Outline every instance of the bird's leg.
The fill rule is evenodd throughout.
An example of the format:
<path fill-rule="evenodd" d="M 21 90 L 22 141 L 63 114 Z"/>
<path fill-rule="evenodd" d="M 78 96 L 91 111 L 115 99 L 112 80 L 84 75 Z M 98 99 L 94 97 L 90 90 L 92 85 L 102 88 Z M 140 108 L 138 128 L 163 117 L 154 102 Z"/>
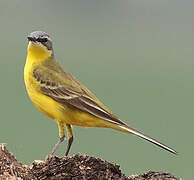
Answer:
<path fill-rule="evenodd" d="M 59 135 L 60 139 L 59 140 L 54 146 L 52 149 L 51 153 L 49 154 L 52 155 L 53 155 L 56 150 L 60 144 L 64 141 L 65 136 L 64 131 L 64 124 L 61 122 L 57 121 L 58 126 L 59 130 Z"/>
<path fill-rule="evenodd" d="M 65 124 L 67 131 L 68 139 L 68 143 L 67 148 L 65 154 L 65 156 L 67 156 L 71 147 L 73 140 L 73 135 L 71 127 L 71 125 L 67 124 Z"/>

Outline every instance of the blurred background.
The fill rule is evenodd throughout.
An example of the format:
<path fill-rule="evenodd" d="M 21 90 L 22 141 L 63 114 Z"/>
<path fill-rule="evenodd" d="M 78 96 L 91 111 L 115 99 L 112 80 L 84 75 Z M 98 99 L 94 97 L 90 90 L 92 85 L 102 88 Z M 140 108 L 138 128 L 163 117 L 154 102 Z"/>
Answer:
<path fill-rule="evenodd" d="M 92 156 L 96 156 L 115 163 L 120 164 L 122 171 L 127 175 L 145 172 L 149 170 L 170 172 L 184 179 L 192 179 L 193 169 L 194 135 L 193 131 L 194 123 L 194 23 L 193 1 L 167 0 L 137 0 L 74 0 L 56 1 L 50 0 L 32 1 L 18 0 L 12 1 L 0 0 L 0 80 L 1 84 L 0 103 L 1 110 L 0 131 L 0 142 L 8 143 L 8 148 L 21 162 L 29 164 L 36 159 L 44 159 L 58 139 L 58 129 L 56 123 L 39 112 L 32 104 L 27 95 L 23 80 L 23 71 L 26 55 L 27 35 L 34 30 L 43 30 L 50 34 L 54 43 L 55 56 L 61 64 L 84 84 L 107 106 L 124 121 L 133 127 L 149 135 L 174 148 L 179 152 L 178 157 L 136 137 L 109 129 L 74 127 L 74 141 L 70 155 L 80 152 Z M 63 144 L 55 154 L 62 156 L 67 146 Z"/>

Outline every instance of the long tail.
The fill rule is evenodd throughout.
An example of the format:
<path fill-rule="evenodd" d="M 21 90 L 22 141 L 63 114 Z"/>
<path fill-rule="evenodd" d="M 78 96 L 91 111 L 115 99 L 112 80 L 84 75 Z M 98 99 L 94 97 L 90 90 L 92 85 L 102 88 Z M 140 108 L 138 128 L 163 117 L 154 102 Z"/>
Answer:
<path fill-rule="evenodd" d="M 140 137 L 141 138 L 146 140 L 166 150 L 174 154 L 178 154 L 175 150 L 162 143 L 161 143 L 153 138 L 150 137 L 132 128 L 127 125 L 116 125 L 117 127 L 114 126 L 113 128 L 121 131 L 133 134 Z"/>

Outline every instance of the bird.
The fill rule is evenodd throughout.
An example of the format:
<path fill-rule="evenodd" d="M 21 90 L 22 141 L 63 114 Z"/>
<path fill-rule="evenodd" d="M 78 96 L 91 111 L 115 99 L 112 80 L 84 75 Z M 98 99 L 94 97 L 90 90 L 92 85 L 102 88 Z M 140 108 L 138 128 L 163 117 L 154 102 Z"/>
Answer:
<path fill-rule="evenodd" d="M 34 105 L 44 114 L 50 118 L 56 120 L 59 131 L 59 139 L 52 149 L 49 155 L 53 155 L 58 147 L 65 140 L 65 127 L 66 129 L 68 141 L 65 155 L 66 157 L 70 150 L 73 140 L 72 126 L 92 127 L 111 128 L 123 132 L 135 135 L 148 141 L 174 154 L 178 154 L 175 150 L 160 142 L 131 127 L 121 120 L 115 115 L 104 105 L 100 102 L 96 96 L 74 77 L 69 73 L 59 64 L 55 58 L 51 37 L 46 32 L 40 31 L 32 31 L 27 37 L 28 41 L 26 62 L 24 69 L 24 79 L 27 92 L 29 97 Z"/>

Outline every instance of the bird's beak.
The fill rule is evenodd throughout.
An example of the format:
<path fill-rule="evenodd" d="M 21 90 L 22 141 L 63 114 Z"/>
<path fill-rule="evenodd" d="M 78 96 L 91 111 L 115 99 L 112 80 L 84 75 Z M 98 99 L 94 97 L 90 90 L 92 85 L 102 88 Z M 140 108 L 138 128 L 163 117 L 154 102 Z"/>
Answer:
<path fill-rule="evenodd" d="M 35 41 L 35 39 L 30 36 L 27 37 L 28 41 L 36 42 Z"/>

